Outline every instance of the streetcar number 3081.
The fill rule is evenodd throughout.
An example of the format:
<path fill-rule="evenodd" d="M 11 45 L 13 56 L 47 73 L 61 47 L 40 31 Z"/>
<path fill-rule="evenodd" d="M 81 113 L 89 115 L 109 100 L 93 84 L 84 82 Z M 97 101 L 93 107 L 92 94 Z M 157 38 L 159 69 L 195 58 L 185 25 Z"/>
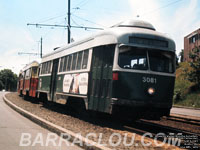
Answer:
<path fill-rule="evenodd" d="M 156 84 L 157 83 L 157 79 L 152 77 L 143 77 L 142 79 L 143 83 L 149 83 Z"/>

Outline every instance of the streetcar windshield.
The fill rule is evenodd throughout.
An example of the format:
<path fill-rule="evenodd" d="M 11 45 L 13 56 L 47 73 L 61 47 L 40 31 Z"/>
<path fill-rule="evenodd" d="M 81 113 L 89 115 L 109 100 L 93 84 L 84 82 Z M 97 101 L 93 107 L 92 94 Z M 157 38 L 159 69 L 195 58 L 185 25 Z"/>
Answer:
<path fill-rule="evenodd" d="M 39 67 L 33 67 L 32 70 L 32 77 L 36 77 L 38 73 L 37 74 L 38 68 Z"/>
<path fill-rule="evenodd" d="M 149 57 L 150 69 L 153 71 L 162 72 L 169 73 L 173 73 L 174 71 L 174 55 L 168 52 L 162 51 L 158 51 L 150 50 L 149 52 L 148 50 Z"/>
<path fill-rule="evenodd" d="M 120 49 L 119 56 L 119 62 L 118 62 L 120 67 L 123 68 L 130 69 L 147 70 L 148 68 L 147 62 L 147 58 L 146 51 L 143 49 L 134 48 L 130 47 L 124 47 Z"/>
<path fill-rule="evenodd" d="M 148 50 L 144 48 L 141 48 L 124 46 L 122 47 L 120 47 L 119 52 L 118 63 L 121 68 L 126 69 L 146 70 L 148 69 L 158 72 L 173 73 L 175 69 L 174 62 L 174 54 L 169 52 L 156 50 L 151 50 L 153 49 Z"/>

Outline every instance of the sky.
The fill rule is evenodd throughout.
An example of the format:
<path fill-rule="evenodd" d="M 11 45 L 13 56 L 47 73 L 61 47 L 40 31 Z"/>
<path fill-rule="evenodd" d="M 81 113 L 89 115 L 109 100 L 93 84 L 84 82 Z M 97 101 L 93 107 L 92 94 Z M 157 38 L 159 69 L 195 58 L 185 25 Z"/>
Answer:
<path fill-rule="evenodd" d="M 14 73 L 18 74 L 20 70 L 27 64 L 35 60 L 40 61 L 39 55 L 18 54 L 21 53 L 29 53 L 40 54 L 40 39 L 43 38 L 42 49 L 43 47 L 43 55 L 52 52 L 55 47 L 59 47 L 67 43 L 67 28 L 50 27 L 27 25 L 29 23 L 38 24 L 67 25 L 67 18 L 68 0 L 0 0 L 0 70 L 5 69 L 11 69 Z M 155 27 L 157 31 L 164 33 L 173 39 L 176 44 L 176 51 L 177 55 L 183 48 L 183 41 L 184 37 L 193 31 L 200 28 L 200 0 L 71 0 L 71 25 L 78 26 L 85 26 L 101 28 L 107 28 L 124 20 L 131 19 L 139 19 L 150 22 Z M 71 28 L 71 37 L 75 41 L 98 32 L 98 30 L 84 29 L 79 29 Z"/>

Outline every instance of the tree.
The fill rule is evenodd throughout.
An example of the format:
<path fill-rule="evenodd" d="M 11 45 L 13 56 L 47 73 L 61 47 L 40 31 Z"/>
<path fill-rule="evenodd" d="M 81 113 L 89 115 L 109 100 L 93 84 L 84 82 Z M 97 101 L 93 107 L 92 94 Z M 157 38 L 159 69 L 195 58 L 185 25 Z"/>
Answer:
<path fill-rule="evenodd" d="M 192 50 L 193 51 L 189 53 L 189 57 L 191 60 L 189 63 L 191 68 L 193 68 L 189 71 L 187 71 L 187 76 L 189 81 L 196 83 L 197 86 L 200 87 L 200 47 L 196 47 Z"/>
<path fill-rule="evenodd" d="M 176 55 L 176 61 L 175 59 L 176 63 L 176 70 L 179 66 L 178 59 L 177 53 Z"/>
<path fill-rule="evenodd" d="M 179 52 L 180 63 L 181 62 L 185 61 L 184 60 L 184 49 L 182 49 L 181 52 Z"/>
<path fill-rule="evenodd" d="M 4 87 L 4 85 L 2 81 L 0 79 L 0 89 L 1 91 Z"/>
<path fill-rule="evenodd" d="M 17 79 L 18 81 L 17 75 L 13 73 L 10 69 L 3 69 L 5 70 L 1 70 L 0 73 L 0 90 L 4 89 L 8 91 L 16 91 L 17 83 Z"/>

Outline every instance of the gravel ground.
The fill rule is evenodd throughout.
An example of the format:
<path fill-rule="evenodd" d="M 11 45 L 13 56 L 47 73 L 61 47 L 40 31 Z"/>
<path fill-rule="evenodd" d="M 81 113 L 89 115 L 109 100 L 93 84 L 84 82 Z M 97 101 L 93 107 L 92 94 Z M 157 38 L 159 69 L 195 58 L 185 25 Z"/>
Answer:
<path fill-rule="evenodd" d="M 107 147 L 118 150 L 125 150 L 142 149 L 149 150 L 154 149 L 158 150 L 167 149 L 171 150 L 172 149 L 180 149 L 177 147 L 173 146 L 166 144 L 165 144 L 161 146 L 157 146 L 154 141 L 155 140 L 145 137 L 144 139 L 144 143 L 149 143 L 149 142 L 153 143 L 149 146 L 143 146 L 141 142 L 141 140 L 142 136 L 136 134 L 135 137 L 134 143 L 129 146 L 125 146 L 123 142 L 117 143 L 120 139 L 116 136 L 113 136 L 113 138 L 111 138 L 114 132 L 115 133 L 120 134 L 122 138 L 122 142 L 123 140 L 127 135 L 127 139 L 126 143 L 130 143 L 131 142 L 133 133 L 126 131 L 123 130 L 123 123 L 121 123 L 115 119 L 108 117 L 98 117 L 98 120 L 87 113 L 83 113 L 76 110 L 73 110 L 67 106 L 54 104 L 49 105 L 45 105 L 41 102 L 38 102 L 38 100 L 24 100 L 20 97 L 19 97 L 18 93 L 8 93 L 7 95 L 6 93 L 6 98 L 16 105 L 38 116 L 64 128 L 72 131 L 75 133 L 79 133 L 83 136 L 85 136 L 89 133 L 95 133 L 98 137 L 94 137 L 90 136 L 89 139 L 98 142 L 100 136 L 102 136 L 101 144 L 107 144 Z M 110 143 L 116 144 L 118 146 L 112 146 Z M 158 141 L 159 144 L 163 144 L 162 143 Z M 109 142 L 110 139 L 113 142 Z"/>

